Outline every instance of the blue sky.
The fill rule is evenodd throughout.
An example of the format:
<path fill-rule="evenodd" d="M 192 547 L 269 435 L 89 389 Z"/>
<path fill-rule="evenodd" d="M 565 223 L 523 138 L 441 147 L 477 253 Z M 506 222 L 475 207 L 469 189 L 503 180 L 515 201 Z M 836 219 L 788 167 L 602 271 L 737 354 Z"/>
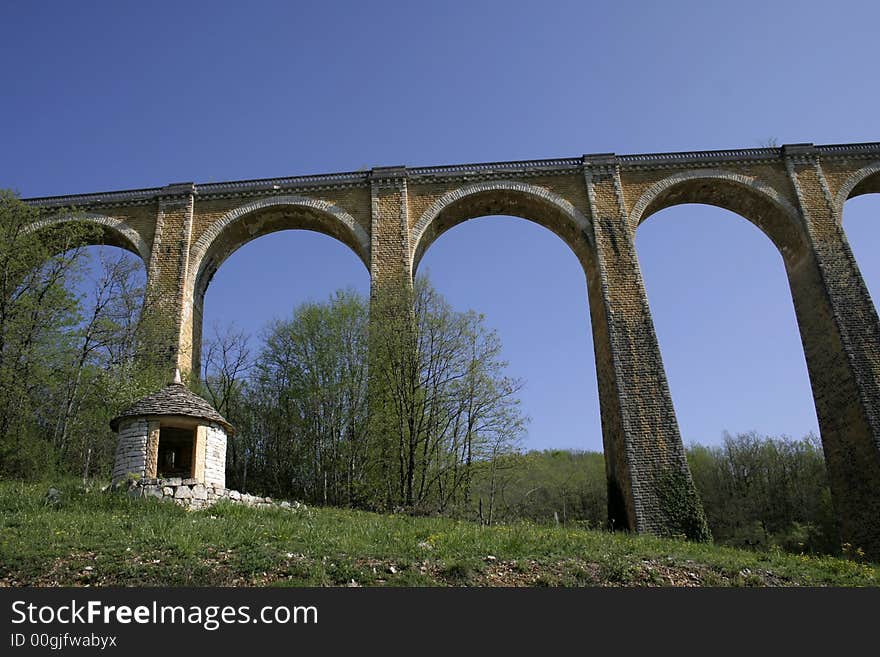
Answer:
<path fill-rule="evenodd" d="M 402 164 L 421 165 L 566 156 L 759 146 L 769 141 L 831 143 L 879 140 L 876 35 L 880 6 L 874 2 L 784 2 L 668 2 L 173 2 L 5 3 L 0 57 L 5 69 L 0 116 L 0 185 L 31 196 L 299 174 Z M 764 235 L 732 213 L 703 206 L 682 206 L 660 212 L 638 230 L 637 247 L 684 440 L 717 444 L 724 430 L 799 435 L 818 428 L 782 261 Z M 456 307 L 481 310 L 504 341 L 511 373 L 528 380 L 522 403 L 532 420 L 526 447 L 602 448 L 584 276 L 562 241 L 534 224 L 512 218 L 480 218 L 446 233 L 427 252 L 421 266 Z M 254 332 L 304 299 L 322 299 L 341 286 L 367 290 L 367 271 L 347 248 L 322 235 L 290 230 L 256 240 L 235 253 L 217 274 L 206 297 L 206 324 L 233 314 L 242 328 Z M 878 198 L 868 196 L 847 203 L 844 223 L 870 289 L 880 295 Z"/>

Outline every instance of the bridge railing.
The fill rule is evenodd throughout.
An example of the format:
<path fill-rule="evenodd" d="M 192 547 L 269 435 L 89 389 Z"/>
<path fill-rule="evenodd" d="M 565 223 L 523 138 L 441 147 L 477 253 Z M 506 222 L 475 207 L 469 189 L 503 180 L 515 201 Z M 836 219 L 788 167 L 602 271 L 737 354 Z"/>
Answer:
<path fill-rule="evenodd" d="M 372 171 L 364 169 L 360 171 L 206 183 L 188 186 L 198 194 L 205 196 L 288 189 L 327 185 L 368 184 Z M 784 149 L 780 147 L 755 148 L 701 151 L 633 154 L 616 156 L 617 162 L 624 168 L 650 166 L 677 165 L 689 163 L 780 159 Z M 532 160 L 476 163 L 406 168 L 406 175 L 411 177 L 500 173 L 520 171 L 565 170 L 579 168 L 583 163 L 583 158 L 552 158 Z M 150 188 L 24 199 L 30 205 L 40 207 L 88 206 L 100 204 L 140 204 L 147 203 L 169 191 L 168 187 Z M 820 145 L 814 147 L 807 145 L 821 155 L 833 157 L 880 155 L 880 141 L 866 143 Z"/>

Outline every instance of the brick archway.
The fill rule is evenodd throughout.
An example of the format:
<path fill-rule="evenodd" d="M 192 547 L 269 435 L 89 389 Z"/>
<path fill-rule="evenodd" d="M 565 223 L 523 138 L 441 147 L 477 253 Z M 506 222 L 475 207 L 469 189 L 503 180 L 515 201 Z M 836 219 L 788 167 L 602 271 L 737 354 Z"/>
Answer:
<path fill-rule="evenodd" d="M 70 214 L 38 221 L 28 226 L 27 231 L 34 232 L 63 223 L 77 222 L 98 225 L 102 230 L 103 244 L 120 247 L 140 257 L 146 265 L 149 261 L 150 249 L 140 234 L 123 220 L 103 214 L 91 213 L 82 213 L 80 214 Z"/>
<path fill-rule="evenodd" d="M 834 208 L 838 221 L 842 221 L 842 215 L 845 202 L 849 199 L 863 194 L 872 193 L 880 193 L 880 161 L 877 161 L 851 174 L 843 183 L 837 193 L 834 200 Z"/>
<path fill-rule="evenodd" d="M 287 195 L 260 199 L 231 210 L 216 222 L 212 223 L 191 249 L 187 288 L 204 294 L 210 278 L 228 257 L 243 245 L 254 239 L 280 230 L 293 229 L 303 229 L 321 232 L 337 239 L 350 247 L 364 264 L 369 268 L 370 239 L 366 232 L 348 212 L 327 201 L 302 196 Z"/>
<path fill-rule="evenodd" d="M 647 189 L 633 205 L 628 218 L 630 229 L 634 232 L 638 226 L 659 211 L 677 205 L 692 203 L 710 205 L 734 212 L 753 224 L 769 237 L 785 259 L 794 257 L 806 247 L 798 211 L 778 190 L 754 177 L 731 171 L 712 169 L 703 169 L 677 173 L 662 179 Z"/>
<path fill-rule="evenodd" d="M 330 202 L 303 196 L 285 195 L 260 199 L 232 209 L 208 227 L 192 247 L 183 290 L 183 311 L 180 323 L 188 345 L 189 358 L 197 372 L 200 361 L 203 304 L 208 285 L 219 267 L 239 248 L 259 237 L 283 230 L 299 229 L 315 231 L 333 237 L 352 249 L 369 270 L 370 239 L 361 226 L 349 213 Z"/>
<path fill-rule="evenodd" d="M 636 532 L 701 534 L 698 500 L 690 480 L 633 242 L 638 224 L 663 208 L 685 203 L 711 204 L 739 214 L 766 233 L 783 256 L 811 378 L 835 506 L 844 539 L 880 559 L 880 323 L 840 224 L 842 204 L 852 196 L 880 190 L 880 143 L 822 145 L 802 143 L 777 147 L 620 155 L 606 153 L 554 159 L 416 167 L 377 167 L 370 170 L 205 184 L 177 183 L 159 187 L 27 200 L 32 206 L 67 214 L 73 206 L 95 214 L 90 219 L 106 227 L 108 238 L 149 260 L 148 287 L 161 293 L 153 313 L 173 323 L 167 367 L 187 369 L 198 342 L 198 287 L 203 292 L 211 274 L 235 249 L 256 237 L 287 228 L 311 229 L 337 238 L 354 250 L 369 269 L 375 292 L 381 282 L 409 278 L 423 253 L 442 232 L 468 219 L 486 215 L 514 215 L 545 226 L 563 239 L 582 261 L 587 277 L 610 486 L 622 501 L 609 515 Z M 688 498 L 684 516 L 668 504 L 671 484 Z"/>
<path fill-rule="evenodd" d="M 418 264 L 428 247 L 442 234 L 456 225 L 473 218 L 494 215 L 511 215 L 532 221 L 547 228 L 562 238 L 583 262 L 590 256 L 583 242 L 591 243 L 591 223 L 572 203 L 555 193 L 541 186 L 513 181 L 491 181 L 471 184 L 449 191 L 438 199 L 419 217 L 411 231 L 411 258 L 413 271 L 417 269 Z"/>

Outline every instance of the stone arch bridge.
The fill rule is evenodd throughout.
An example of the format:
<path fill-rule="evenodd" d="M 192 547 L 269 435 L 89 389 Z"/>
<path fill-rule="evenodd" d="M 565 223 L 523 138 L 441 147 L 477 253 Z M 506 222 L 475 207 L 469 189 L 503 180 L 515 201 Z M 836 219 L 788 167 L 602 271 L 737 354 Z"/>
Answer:
<path fill-rule="evenodd" d="M 667 533 L 676 525 L 659 481 L 671 474 L 685 483 L 684 497 L 694 494 L 634 246 L 636 228 L 652 214 L 676 204 L 703 203 L 731 210 L 759 227 L 780 251 L 788 277 L 812 387 L 842 539 L 880 560 L 880 322 L 841 226 L 843 203 L 853 196 L 880 191 L 880 143 L 820 146 L 797 144 L 771 148 L 633 155 L 598 154 L 575 158 L 411 168 L 389 166 L 366 171 L 206 184 L 181 183 L 155 188 L 27 200 L 51 212 L 41 225 L 77 219 L 101 225 L 105 241 L 137 253 L 146 263 L 149 289 L 159 293 L 159 310 L 174 321 L 173 367 L 198 371 L 203 300 L 213 274 L 235 250 L 254 238 L 283 229 L 308 229 L 331 235 L 351 248 L 369 270 L 373 287 L 402 276 L 410 280 L 424 252 L 440 234 L 461 222 L 482 215 L 509 214 L 533 221 L 556 233 L 574 252 L 585 269 L 596 360 L 611 517 L 633 531 Z M 65 216 L 60 209 L 74 206 L 78 214 Z"/>

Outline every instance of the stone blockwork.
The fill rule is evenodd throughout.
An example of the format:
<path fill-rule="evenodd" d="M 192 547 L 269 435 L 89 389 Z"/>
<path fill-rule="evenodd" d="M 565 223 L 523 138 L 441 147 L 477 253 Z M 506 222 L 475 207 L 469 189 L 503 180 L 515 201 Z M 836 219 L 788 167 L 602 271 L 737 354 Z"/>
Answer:
<path fill-rule="evenodd" d="M 177 504 L 187 509 L 194 510 L 208 508 L 223 500 L 233 503 L 262 508 L 281 508 L 296 511 L 305 511 L 307 507 L 300 502 L 276 501 L 269 497 L 256 496 L 223 487 L 223 486 L 200 482 L 194 479 L 168 478 L 164 479 L 152 478 L 139 479 L 131 477 L 116 484 L 115 489 L 125 489 L 129 496 L 137 498 L 153 498 Z"/>
<path fill-rule="evenodd" d="M 114 483 L 129 474 L 146 477 L 157 477 L 166 465 L 158 463 L 163 444 L 163 435 L 169 434 L 166 455 L 180 460 L 185 466 L 170 464 L 173 473 L 175 467 L 189 467 L 191 475 L 200 482 L 221 487 L 225 486 L 225 463 L 227 447 L 227 437 L 233 430 L 232 426 L 205 400 L 188 389 L 180 382 L 178 372 L 177 379 L 160 390 L 137 401 L 110 422 L 110 427 L 119 433 L 113 479 Z"/>
<path fill-rule="evenodd" d="M 130 473 L 144 476 L 147 462 L 147 448 L 149 433 L 149 423 L 145 418 L 122 423 L 119 429 L 117 446 L 112 477 L 115 482 Z"/>
<path fill-rule="evenodd" d="M 204 480 L 206 484 L 216 485 L 222 488 L 225 484 L 225 468 L 227 449 L 227 434 L 219 425 L 205 426 L 205 449 Z"/>
<path fill-rule="evenodd" d="M 630 155 L 604 154 L 572 158 L 427 167 L 382 167 L 367 171 L 205 184 L 177 183 L 158 188 L 28 200 L 48 211 L 44 223 L 77 219 L 101 225 L 105 242 L 125 247 L 146 260 L 152 314 L 171 320 L 167 367 L 198 372 L 203 298 L 214 273 L 237 248 L 262 235 L 285 229 L 315 230 L 334 237 L 353 250 L 370 272 L 373 292 L 401 281 L 411 281 L 422 255 L 442 233 L 474 217 L 497 214 L 518 216 L 549 228 L 571 248 L 583 266 L 589 292 L 612 518 L 632 530 L 700 536 L 703 522 L 687 466 L 634 247 L 636 230 L 643 221 L 665 208 L 684 203 L 710 204 L 736 212 L 762 230 L 782 254 L 797 314 L 843 539 L 880 559 L 880 324 L 841 228 L 842 204 L 853 196 L 880 191 L 880 143 L 817 146 L 800 144 L 769 148 Z M 125 458 L 136 457 L 144 439 L 127 435 Z M 82 209 L 81 215 L 51 213 L 72 206 Z M 217 469 L 206 454 L 205 472 Z"/>
<path fill-rule="evenodd" d="M 592 231 L 596 257 L 593 274 L 588 280 L 606 284 L 590 286 L 590 305 L 593 316 L 594 340 L 602 414 L 610 518 L 616 525 L 643 532 L 686 535 L 693 538 L 708 539 L 709 531 L 689 470 L 661 358 L 622 196 L 618 162 L 612 156 L 592 160 L 585 174 L 593 222 Z"/>

